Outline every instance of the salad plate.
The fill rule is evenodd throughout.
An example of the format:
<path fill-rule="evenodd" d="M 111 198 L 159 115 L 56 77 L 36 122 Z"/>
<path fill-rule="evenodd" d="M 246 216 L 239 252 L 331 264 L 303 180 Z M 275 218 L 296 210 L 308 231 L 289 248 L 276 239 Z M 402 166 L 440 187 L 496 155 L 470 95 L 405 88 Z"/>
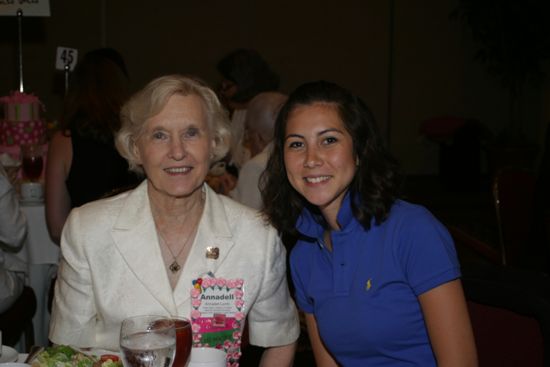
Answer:
<path fill-rule="evenodd" d="M 18 352 L 14 349 L 11 347 L 4 345 L 2 345 L 2 352 L 0 358 L 0 363 L 14 362 L 17 361 L 18 357 Z"/>
<path fill-rule="evenodd" d="M 105 349 L 93 348 L 74 348 L 77 350 L 87 355 L 100 358 L 103 356 L 115 356 L 119 358 L 123 358 L 122 357 L 121 353 L 117 351 L 113 351 Z"/>
<path fill-rule="evenodd" d="M 30 363 L 32 367 L 49 367 L 53 366 L 58 367 L 122 367 L 122 364 L 119 353 L 100 349 L 81 349 L 75 348 L 65 345 L 59 345 L 57 346 L 47 347 L 35 356 Z"/>

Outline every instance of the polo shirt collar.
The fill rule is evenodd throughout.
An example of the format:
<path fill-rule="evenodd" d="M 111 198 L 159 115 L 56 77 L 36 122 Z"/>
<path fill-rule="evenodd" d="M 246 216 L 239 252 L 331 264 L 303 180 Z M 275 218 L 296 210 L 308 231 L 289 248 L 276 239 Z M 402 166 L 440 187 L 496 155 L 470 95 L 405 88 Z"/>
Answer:
<path fill-rule="evenodd" d="M 302 235 L 322 242 L 324 229 L 323 219 L 318 211 L 310 206 L 305 206 L 296 223 L 296 228 Z M 352 223 L 355 222 L 351 207 L 351 196 L 349 190 L 348 190 L 345 195 L 338 213 L 337 219 L 341 226 L 341 232 L 347 232 L 352 227 Z"/>

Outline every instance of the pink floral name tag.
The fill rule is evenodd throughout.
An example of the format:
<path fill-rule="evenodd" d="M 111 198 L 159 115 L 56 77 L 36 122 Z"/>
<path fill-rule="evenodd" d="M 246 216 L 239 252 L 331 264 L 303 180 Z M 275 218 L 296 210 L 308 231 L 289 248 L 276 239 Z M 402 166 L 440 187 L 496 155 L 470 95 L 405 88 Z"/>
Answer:
<path fill-rule="evenodd" d="M 205 277 L 194 280 L 191 292 L 191 299 L 192 307 L 191 316 L 193 335 L 193 347 L 213 347 L 224 350 L 227 354 L 227 366 L 237 367 L 241 352 L 240 347 L 245 315 L 244 290 L 244 280 Z"/>

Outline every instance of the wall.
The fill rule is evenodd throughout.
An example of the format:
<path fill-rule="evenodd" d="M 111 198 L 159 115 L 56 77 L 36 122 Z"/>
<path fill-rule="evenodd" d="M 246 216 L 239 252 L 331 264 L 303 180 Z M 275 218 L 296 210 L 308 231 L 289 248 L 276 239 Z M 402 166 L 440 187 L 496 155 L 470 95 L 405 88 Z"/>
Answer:
<path fill-rule="evenodd" d="M 215 67 L 217 60 L 236 47 L 257 48 L 281 76 L 283 91 L 287 92 L 303 82 L 322 78 L 337 82 L 353 90 L 367 101 L 389 140 L 392 151 L 401 162 L 405 172 L 413 174 L 433 174 L 437 172 L 437 144 L 421 139 L 417 130 L 424 119 L 442 114 L 477 118 L 494 130 L 507 118 L 506 97 L 497 84 L 473 58 L 474 47 L 463 25 L 448 18 L 457 0 L 425 0 L 417 2 L 394 0 L 394 13 L 389 0 L 344 0 L 340 1 L 312 0 L 267 2 L 250 0 L 223 1 L 219 0 L 199 1 L 168 0 L 153 3 L 124 0 L 81 0 L 77 2 L 51 0 L 52 18 L 24 18 L 24 63 L 26 90 L 40 96 L 47 107 L 47 119 L 56 119 L 61 109 L 64 74 L 54 71 L 55 47 L 62 46 L 76 48 L 82 53 L 105 44 L 118 49 L 126 58 L 134 89 L 139 88 L 153 77 L 168 73 L 189 73 L 198 75 L 215 86 L 219 79 Z M 14 18 L 0 18 L 0 95 L 18 87 L 16 52 L 16 23 Z M 537 110 L 540 121 L 542 98 L 537 98 L 531 111 Z"/>

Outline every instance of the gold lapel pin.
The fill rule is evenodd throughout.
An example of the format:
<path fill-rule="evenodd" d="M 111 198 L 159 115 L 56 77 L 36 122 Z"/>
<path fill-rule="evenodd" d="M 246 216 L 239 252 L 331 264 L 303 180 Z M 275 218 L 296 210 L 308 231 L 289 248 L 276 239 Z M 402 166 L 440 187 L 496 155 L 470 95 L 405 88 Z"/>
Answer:
<path fill-rule="evenodd" d="M 209 246 L 206 250 L 206 258 L 211 259 L 218 259 L 219 255 L 219 248 L 217 247 L 213 247 Z"/>

